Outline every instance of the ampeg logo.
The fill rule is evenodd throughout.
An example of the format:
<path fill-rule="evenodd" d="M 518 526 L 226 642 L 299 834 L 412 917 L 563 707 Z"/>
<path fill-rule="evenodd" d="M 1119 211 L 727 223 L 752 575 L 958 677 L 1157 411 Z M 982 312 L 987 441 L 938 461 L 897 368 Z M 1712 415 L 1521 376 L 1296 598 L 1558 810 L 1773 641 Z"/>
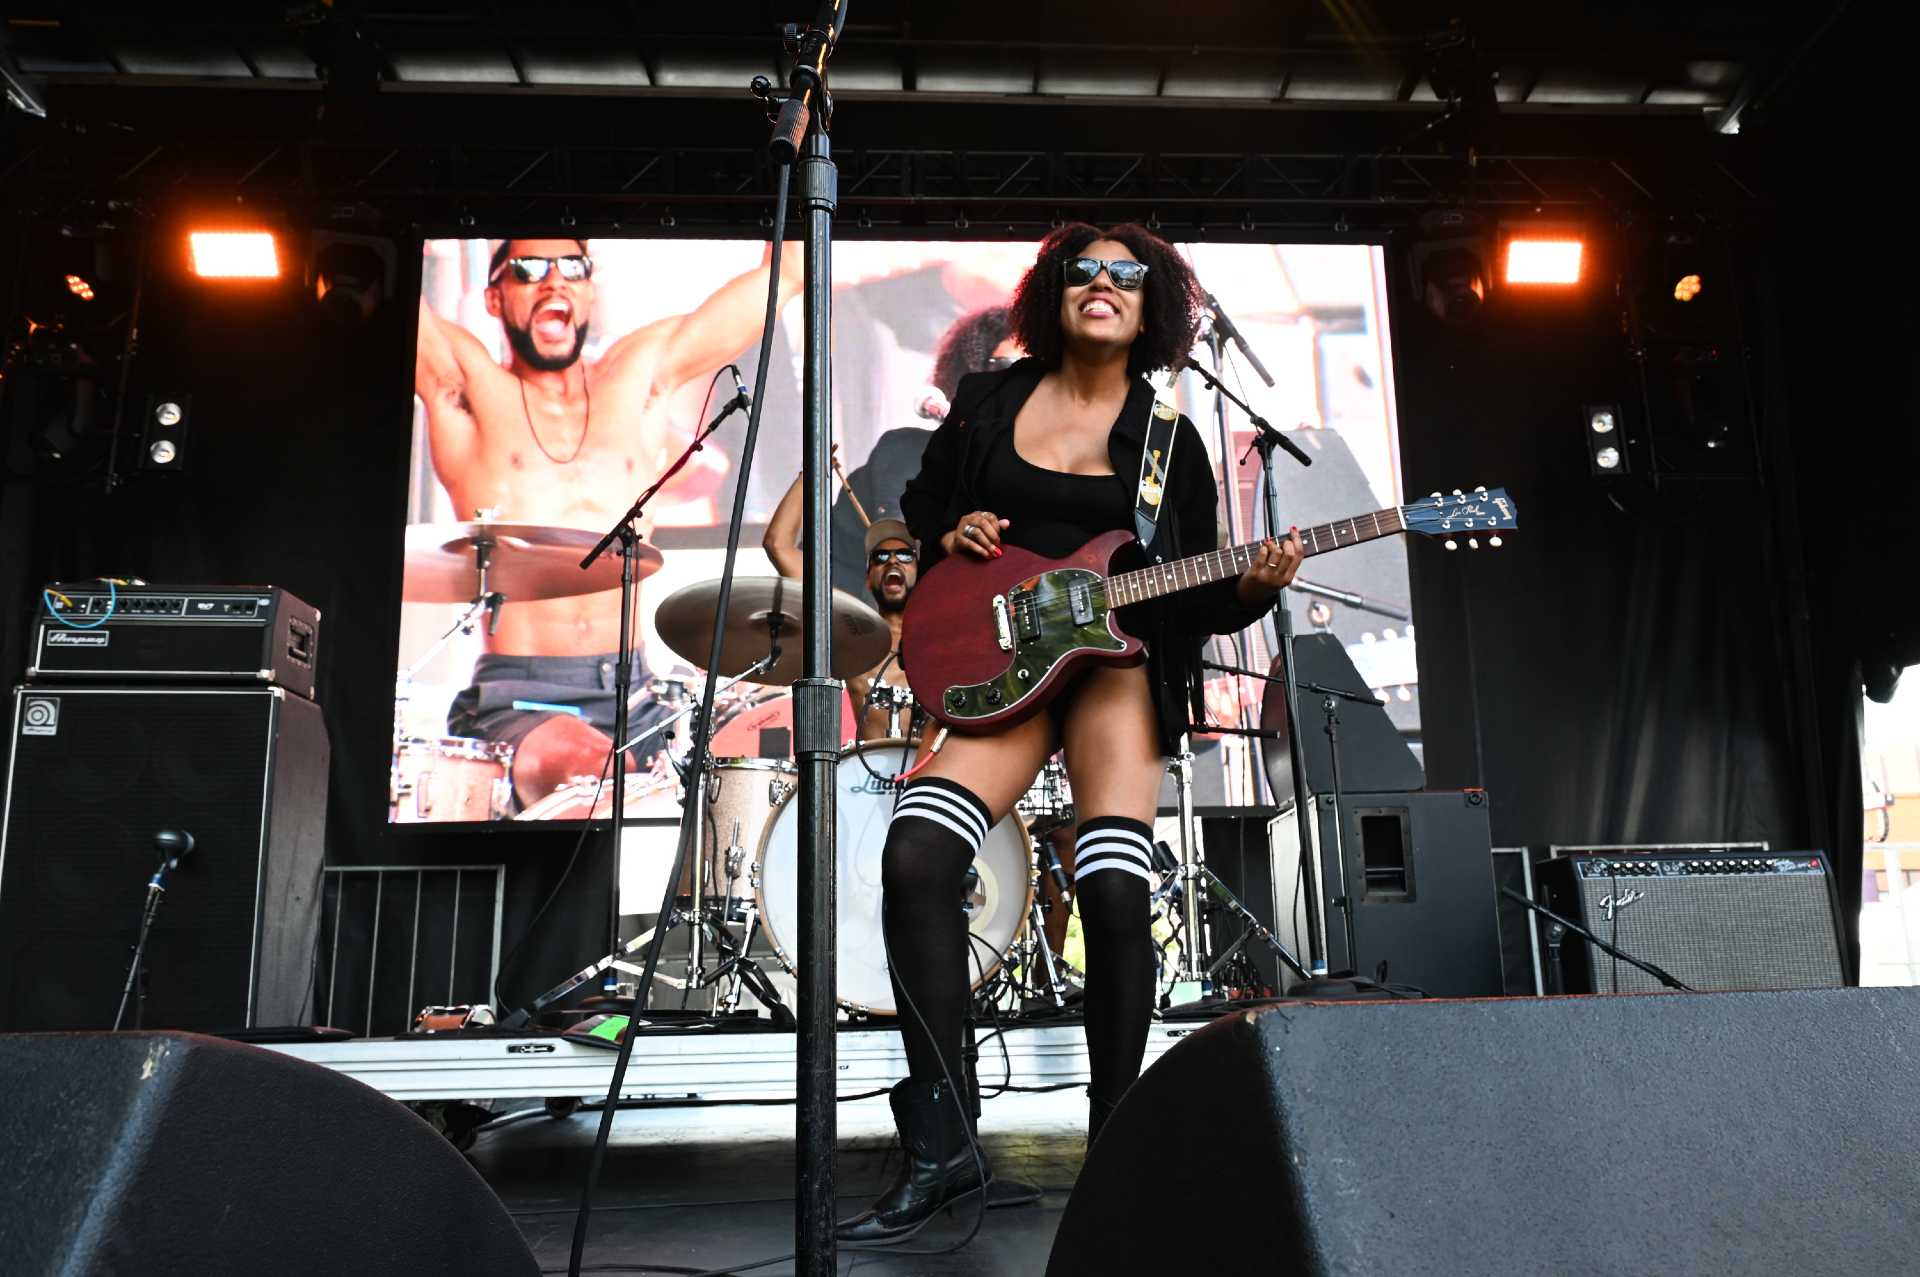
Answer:
<path fill-rule="evenodd" d="M 93 633 L 78 633 L 56 632 L 46 636 L 47 646 L 105 648 L 109 646 L 110 636 L 107 632 Z"/>
<path fill-rule="evenodd" d="M 52 736 L 57 735 L 60 703 L 56 697 L 25 697 L 22 704 L 21 732 L 22 736 Z"/>

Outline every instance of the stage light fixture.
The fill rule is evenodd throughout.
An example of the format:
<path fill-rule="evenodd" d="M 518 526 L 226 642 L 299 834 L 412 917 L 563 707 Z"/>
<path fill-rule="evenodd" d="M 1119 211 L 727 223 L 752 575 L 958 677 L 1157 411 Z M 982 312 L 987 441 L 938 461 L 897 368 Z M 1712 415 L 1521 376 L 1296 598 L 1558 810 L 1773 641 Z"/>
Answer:
<path fill-rule="evenodd" d="M 1510 284 L 1573 285 L 1580 281 L 1584 243 L 1574 238 L 1539 238 L 1515 235 L 1508 243 L 1505 281 Z"/>
<path fill-rule="evenodd" d="M 69 292 L 83 301 L 90 301 L 95 299 L 95 293 L 90 284 L 83 278 L 74 274 L 67 274 L 64 279 Z"/>
<path fill-rule="evenodd" d="M 1588 448 L 1591 472 L 1597 476 L 1610 476 L 1628 473 L 1629 468 L 1618 405 L 1606 404 L 1591 404 L 1586 406 L 1584 413 L 1585 434 Z"/>
<path fill-rule="evenodd" d="M 230 232 L 196 231 L 189 234 L 193 272 L 201 278 L 278 278 L 279 272 L 278 254 L 273 235 L 264 231 Z"/>
<path fill-rule="evenodd" d="M 1476 320 L 1487 298 L 1491 273 L 1488 268 L 1491 245 L 1486 223 L 1478 214 L 1462 209 L 1438 209 L 1423 215 L 1409 249 L 1409 266 L 1414 292 L 1434 315 L 1444 323 L 1460 325 Z"/>
<path fill-rule="evenodd" d="M 156 395 L 149 399 L 138 465 L 145 470 L 166 472 L 184 470 L 187 455 L 190 424 L 189 401 L 186 397 L 174 395 Z"/>
<path fill-rule="evenodd" d="M 1700 275 L 1691 273 L 1682 276 L 1675 284 L 1673 294 L 1675 300 L 1682 302 L 1689 302 L 1699 295 L 1702 290 L 1702 283 Z"/>

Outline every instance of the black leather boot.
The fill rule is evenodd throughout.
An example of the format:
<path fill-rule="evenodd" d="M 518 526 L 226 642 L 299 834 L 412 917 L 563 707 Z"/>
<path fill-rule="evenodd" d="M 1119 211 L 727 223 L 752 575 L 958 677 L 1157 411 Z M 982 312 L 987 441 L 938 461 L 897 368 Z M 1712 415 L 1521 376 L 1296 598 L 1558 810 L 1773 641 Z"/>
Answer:
<path fill-rule="evenodd" d="M 891 1089 L 890 1103 L 902 1141 L 905 1163 L 895 1181 L 865 1213 L 839 1223 L 835 1233 L 842 1242 L 877 1243 L 902 1240 L 914 1234 L 942 1207 L 981 1188 L 984 1157 L 978 1163 L 968 1136 L 966 1117 L 944 1083 L 923 1084 L 908 1078 Z"/>

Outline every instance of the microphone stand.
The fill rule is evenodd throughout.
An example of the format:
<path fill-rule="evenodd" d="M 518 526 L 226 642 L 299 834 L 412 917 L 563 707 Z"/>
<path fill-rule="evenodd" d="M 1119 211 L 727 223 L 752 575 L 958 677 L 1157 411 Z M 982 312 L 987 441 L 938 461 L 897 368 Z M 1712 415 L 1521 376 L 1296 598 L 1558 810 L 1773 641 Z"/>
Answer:
<path fill-rule="evenodd" d="M 1306 913 L 1308 965 L 1316 978 L 1328 973 L 1325 937 L 1319 915 L 1319 876 L 1314 863 L 1314 841 L 1303 752 L 1298 743 L 1301 739 L 1298 706 L 1298 683 L 1291 616 L 1283 590 L 1275 598 L 1272 611 L 1281 663 L 1281 684 L 1291 742 L 1289 750 L 1303 879 L 1308 906 Z M 1275 449 L 1283 448 L 1304 466 L 1310 466 L 1313 460 L 1199 364 L 1191 360 L 1185 365 L 1219 394 L 1242 410 L 1257 431 L 1249 449 L 1261 456 L 1264 511 L 1268 535 L 1277 535 L 1279 520 L 1273 462 Z M 1274 903 L 1276 920 L 1283 906 L 1277 895 Z"/>
<path fill-rule="evenodd" d="M 144 967 L 144 956 L 152 925 L 166 890 L 165 877 L 168 871 L 178 867 L 180 855 L 165 854 L 149 880 L 136 942 L 112 1029 L 118 1032 L 125 1016 L 129 999 L 137 986 L 139 991 L 135 1009 L 133 1029 L 143 1028 L 147 981 Z"/>
<path fill-rule="evenodd" d="M 832 106 L 827 80 L 827 66 L 846 22 L 848 0 L 823 0 L 806 32 L 796 34 L 789 95 L 778 109 L 768 153 L 776 164 L 793 165 L 805 228 L 803 427 L 803 677 L 794 684 L 794 726 L 799 805 L 797 982 L 795 1266 L 800 1277 L 832 1277 L 837 1271 L 835 1161 L 837 1130 L 835 871 L 836 789 L 841 682 L 831 676 L 831 499 L 832 495 L 831 274 L 832 222 L 837 202 L 837 175 L 829 141 Z"/>
<path fill-rule="evenodd" d="M 1698 992 L 1654 964 L 1637 958 L 1602 939 L 1590 929 L 1559 914 L 1511 887 L 1501 886 L 1502 894 L 1547 918 L 1557 926 L 1571 931 L 1616 959 L 1626 962 L 1652 976 L 1666 987 L 1677 991 Z"/>
<path fill-rule="evenodd" d="M 631 741 L 628 736 L 633 652 L 632 619 L 635 584 L 634 557 L 640 538 L 635 525 L 647 503 L 685 466 L 730 414 L 743 407 L 744 394 L 736 394 L 695 436 L 677 459 L 644 491 L 582 559 L 580 566 L 584 571 L 617 542 L 622 562 L 619 636 L 615 670 L 612 781 L 614 787 L 611 820 L 609 958 L 621 955 L 619 889 L 624 836 L 626 788 L 625 760 Z M 602 990 L 610 997 L 618 994 L 618 975 L 609 964 Z M 693 800 L 697 820 L 703 788 L 702 777 L 696 774 Z"/>

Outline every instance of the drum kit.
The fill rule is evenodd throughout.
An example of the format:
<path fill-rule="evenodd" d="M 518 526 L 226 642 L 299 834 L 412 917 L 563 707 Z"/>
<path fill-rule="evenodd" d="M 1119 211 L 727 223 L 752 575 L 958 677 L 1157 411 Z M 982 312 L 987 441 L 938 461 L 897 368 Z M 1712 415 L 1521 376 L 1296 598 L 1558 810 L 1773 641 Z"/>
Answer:
<path fill-rule="evenodd" d="M 712 989 L 715 1013 L 734 1013 L 749 990 L 781 1021 L 786 1011 L 750 951 L 792 975 L 797 962 L 799 817 L 797 768 L 790 757 L 791 702 L 782 689 L 803 675 L 799 643 L 780 640 L 802 634 L 800 582 L 774 577 L 735 579 L 724 616 L 718 615 L 719 580 L 685 586 L 659 602 L 652 621 L 663 644 L 694 667 L 706 661 L 718 623 L 722 669 L 741 671 L 720 682 L 714 697 L 712 751 L 703 778 L 686 776 L 686 752 L 662 748 L 624 779 L 627 818 L 677 818 L 702 794 L 696 857 L 683 874 L 674 911 L 660 922 L 691 930 L 684 978 L 657 977 L 686 989 Z M 412 526 L 407 530 L 406 601 L 465 604 L 459 616 L 397 679 L 390 799 L 392 819 L 403 822 L 606 819 L 613 809 L 613 787 L 601 777 L 581 776 L 514 813 L 511 745 L 486 740 L 409 734 L 406 716 L 418 674 L 459 635 L 496 620 L 504 602 L 552 599 L 617 587 L 618 558 L 610 555 L 586 573 L 577 564 L 596 534 L 483 519 L 468 523 Z M 836 767 L 838 1001 L 850 1017 L 895 1014 L 881 928 L 881 853 L 901 775 L 912 767 L 918 746 L 911 693 L 876 680 L 870 701 L 888 710 L 893 736 L 860 742 L 851 705 L 842 713 L 845 745 Z M 994 827 L 968 875 L 964 905 L 974 938 L 973 986 L 1016 987 L 1063 1006 L 1070 971 L 1044 935 L 1041 875 L 1056 868 L 1047 835 L 1074 820 L 1064 769 L 1055 758 L 1011 814 Z M 832 592 L 834 677 L 864 674 L 888 658 L 893 638 L 883 617 L 851 594 Z M 698 677 L 650 680 L 634 696 L 675 711 L 632 743 L 696 715 L 704 685 Z M 631 978 L 640 972 L 630 958 L 652 937 L 648 932 L 533 1001 L 534 1014 L 612 967 Z M 648 575 L 662 566 L 657 550 L 640 545 L 639 571 Z"/>

